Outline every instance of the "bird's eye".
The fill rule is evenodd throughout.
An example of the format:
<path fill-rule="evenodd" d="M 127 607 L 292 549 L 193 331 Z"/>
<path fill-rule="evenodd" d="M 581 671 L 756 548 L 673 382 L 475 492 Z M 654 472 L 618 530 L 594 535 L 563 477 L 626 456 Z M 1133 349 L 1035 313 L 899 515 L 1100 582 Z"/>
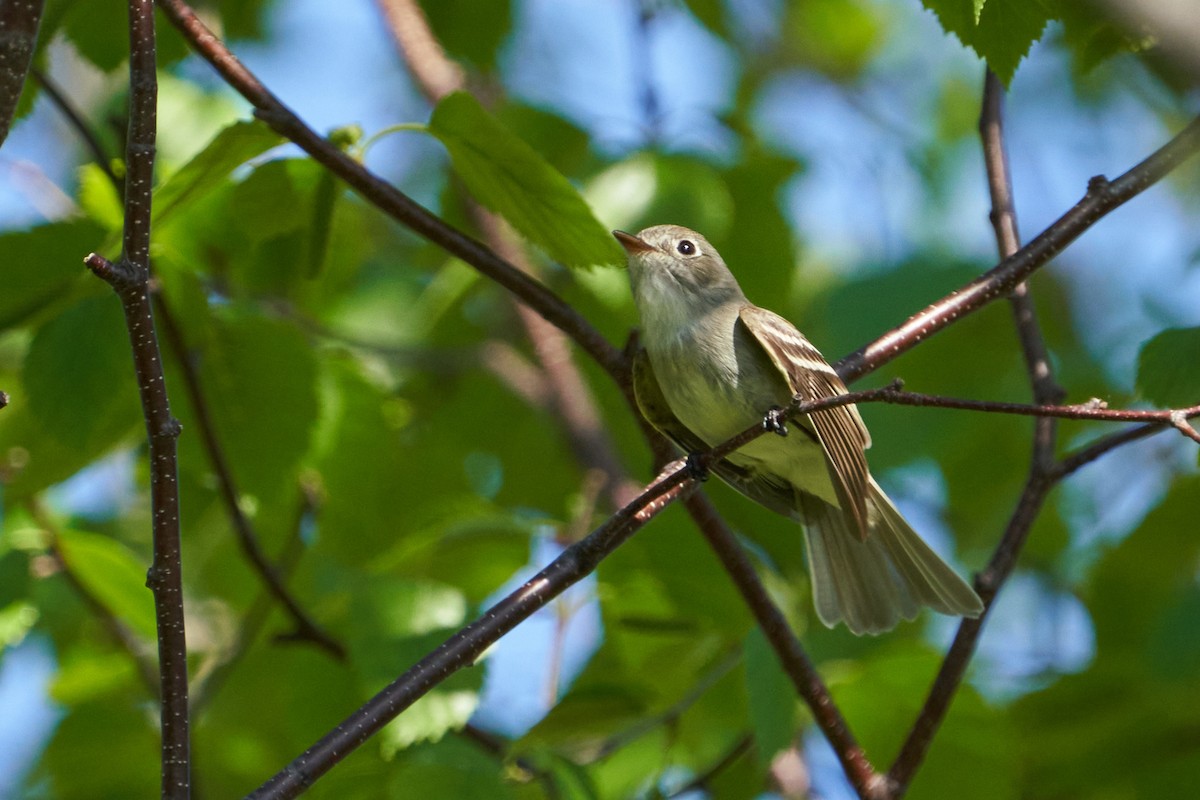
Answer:
<path fill-rule="evenodd" d="M 695 254 L 697 250 L 696 246 L 692 241 L 684 239 L 677 244 L 677 250 L 680 254 L 687 255 Z"/>

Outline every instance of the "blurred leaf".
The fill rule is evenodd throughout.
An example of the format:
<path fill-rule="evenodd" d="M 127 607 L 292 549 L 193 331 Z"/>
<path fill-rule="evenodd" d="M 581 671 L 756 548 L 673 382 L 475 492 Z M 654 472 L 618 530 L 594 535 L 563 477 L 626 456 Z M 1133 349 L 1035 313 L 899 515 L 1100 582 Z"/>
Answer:
<path fill-rule="evenodd" d="M 497 54 L 501 44 L 509 33 L 512 23 L 510 0 L 491 0 L 486 3 L 479 3 L 474 0 L 420 0 L 420 5 L 428 18 L 430 26 L 438 40 L 453 57 L 464 60 L 486 72 L 490 72 L 496 65 Z"/>
<path fill-rule="evenodd" d="M 140 559 L 125 546 L 106 536 L 78 530 L 64 529 L 57 535 L 58 545 L 68 569 L 106 608 L 138 634 L 149 641 L 155 639 L 156 627 L 153 597 L 146 585 L 148 564 Z"/>
<path fill-rule="evenodd" d="M 406 515 L 403 497 L 397 491 L 400 463 L 405 457 L 405 448 L 399 432 L 405 425 L 403 400 L 388 397 L 366 381 L 351 363 L 323 361 L 321 416 L 316 439 L 316 466 L 322 478 L 326 500 L 322 511 L 319 547 L 353 563 L 373 558 L 393 542 Z"/>
<path fill-rule="evenodd" d="M 781 206 L 782 187 L 798 172 L 799 164 L 794 160 L 768 151 L 753 150 L 724 174 L 730 195 L 732 213 L 727 233 L 717 246 L 751 301 L 766 306 L 772 305 L 771 299 L 786 295 L 794 279 L 795 267 L 794 235 Z"/>
<path fill-rule="evenodd" d="M 0 328 L 14 327 L 45 306 L 63 297 L 74 282 L 85 279 L 96 282 L 83 265 L 83 258 L 99 246 L 105 232 L 88 219 L 38 225 L 27 230 L 0 234 L 0 250 L 11 267 L 5 271 L 4 291 L 0 293 Z"/>
<path fill-rule="evenodd" d="M 790 46 L 803 61 L 836 78 L 850 79 L 860 75 L 881 44 L 884 23 L 882 6 L 860 0 L 810 0 L 788 5 L 785 26 Z"/>
<path fill-rule="evenodd" d="M 724 3 L 720 0 L 685 0 L 686 5 L 701 24 L 718 37 L 725 37 L 729 34 L 725 18 Z"/>
<path fill-rule="evenodd" d="M 924 6 L 934 12 L 945 30 L 956 35 L 961 42 L 975 51 L 1006 85 L 1010 82 L 1019 63 L 1034 42 L 1038 40 L 1049 21 L 1056 18 L 1052 8 L 1043 0 L 948 0 L 921 0 Z"/>
<path fill-rule="evenodd" d="M 121 232 L 124 222 L 124 212 L 118 191 L 109 177 L 96 163 L 88 163 L 79 169 L 79 203 L 90 219 L 100 224 L 110 233 Z"/>
<path fill-rule="evenodd" d="M 451 738 L 438 747 L 423 746 L 406 753 L 398 766 L 392 782 L 392 789 L 385 795 L 394 797 L 407 796 L 431 798 L 453 798 L 464 800 L 508 800 L 513 797 L 513 789 L 504 781 L 491 756 L 472 743 Z"/>
<path fill-rule="evenodd" d="M 68 5 L 68 10 L 63 20 L 63 31 L 81 55 L 103 72 L 111 72 L 127 60 L 129 49 L 128 36 L 114 36 L 115 31 L 128 30 L 128 4 L 120 0 L 88 0 L 88 2 L 75 2 Z"/>
<path fill-rule="evenodd" d="M 792 699 L 796 690 L 779 663 L 778 657 L 759 628 L 754 628 L 747 637 L 745 643 L 745 676 L 751 721 L 753 726 L 757 754 L 764 764 L 769 764 L 777 753 L 791 746 L 797 740 L 796 705 Z"/>
<path fill-rule="evenodd" d="M 1200 540 L 1194 535 L 1196 499 L 1200 494 L 1200 480 L 1193 476 L 1178 480 L 1166 498 L 1127 539 L 1113 546 L 1095 568 L 1084 589 L 1096 629 L 1096 659 L 1084 672 L 1062 678 L 1051 687 L 1018 701 L 1013 717 L 1026 733 L 1019 740 L 1027 765 L 1022 796 L 1034 799 L 1065 796 L 1126 797 L 1169 796 L 1200 767 L 1200 750 L 1188 744 L 1200 728 L 1200 686 L 1196 685 L 1196 566 L 1200 553 Z"/>
<path fill-rule="evenodd" d="M 307 449 L 317 417 L 316 365 L 312 349 L 302 334 L 289 325 L 240 310 L 222 308 L 211 318 L 208 338 L 198 360 L 199 377 L 220 444 L 233 473 L 235 483 L 244 494 L 273 498 L 294 486 L 297 466 Z M 194 436 L 181 439 L 180 450 L 199 448 L 199 438 Z M 181 408 L 180 415 L 187 431 L 191 416 Z M 195 463 L 207 463 L 207 456 L 187 455 Z"/>
<path fill-rule="evenodd" d="M 596 219 L 576 189 L 527 144 L 515 136 L 484 110 L 472 96 L 460 92 L 448 96 L 439 103 L 430 121 L 429 131 L 443 142 L 452 157 L 456 170 L 475 197 L 484 205 L 502 215 L 522 236 L 545 250 L 551 258 L 573 267 L 620 263 L 624 259 L 619 245 Z"/>
<path fill-rule="evenodd" d="M 1200 327 L 1165 330 L 1144 344 L 1139 355 L 1137 384 L 1140 391 L 1147 399 L 1166 408 L 1181 408 L 1200 404 Z"/>
<path fill-rule="evenodd" d="M 284 139 L 265 125 L 256 121 L 236 122 L 218 133 L 201 152 L 159 186 L 153 198 L 154 225 L 163 224 L 175 214 L 226 180 L 235 169 L 253 158 L 282 143 Z"/>
<path fill-rule="evenodd" d="M 39 328 L 31 343 L 24 362 L 23 379 L 29 395 L 30 407 L 44 431 L 64 445 L 95 457 L 132 430 L 140 418 L 130 346 L 119 301 L 111 294 L 84 300 Z"/>
<path fill-rule="evenodd" d="M 969 685 L 960 686 L 949 712 L 912 786 L 913 797 L 969 797 L 980 800 L 1014 800 L 1022 796 L 1014 780 L 991 780 L 986 776 L 1017 775 L 1018 732 L 1000 711 L 987 705 Z M 888 764 L 898 749 L 922 703 L 939 665 L 940 656 L 921 645 L 885 644 L 854 664 L 846 663 L 840 677 L 829 677 L 833 695 L 867 753 L 876 754 L 873 759 Z"/>
<path fill-rule="evenodd" d="M 58 725 L 34 775 L 56 800 L 93 800 L 97 798 L 150 797 L 160 794 L 159 759 L 159 738 L 157 726 L 151 724 L 139 704 L 122 695 L 115 695 L 72 708 Z"/>

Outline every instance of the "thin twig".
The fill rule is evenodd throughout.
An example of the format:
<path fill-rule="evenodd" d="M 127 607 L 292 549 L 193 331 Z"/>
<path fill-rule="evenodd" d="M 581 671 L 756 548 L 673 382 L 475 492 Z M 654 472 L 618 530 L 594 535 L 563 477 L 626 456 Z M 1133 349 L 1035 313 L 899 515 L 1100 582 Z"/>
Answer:
<path fill-rule="evenodd" d="M 932 407 L 1054 419 L 1067 419 L 1124 422 L 1158 422 L 1172 426 L 1175 419 L 1186 420 L 1200 416 L 1200 404 L 1186 408 L 1161 410 L 1109 409 L 1099 400 L 1077 405 L 1046 405 L 974 400 L 906 391 L 898 388 L 893 384 L 857 402 L 882 402 L 892 404 L 923 407 Z"/>
<path fill-rule="evenodd" d="M 1039 416 L 1035 421 L 1029 474 L 1014 512 L 984 574 L 978 577 L 975 585 L 985 606 L 978 618 L 963 620 L 916 719 L 886 777 L 893 797 L 903 797 L 921 764 L 961 682 L 997 592 L 1009 573 L 1050 488 L 1047 473 L 1054 459 L 1058 425 L 1051 416 Z M 986 69 L 979 129 L 992 208 L 990 216 L 1000 257 L 1005 260 L 1019 251 L 1020 243 L 1004 129 L 1004 87 L 991 70 Z M 1066 395 L 1055 379 L 1026 282 L 1014 286 L 1010 300 L 1035 403 L 1042 407 L 1061 401 Z"/>
<path fill-rule="evenodd" d="M 165 295 L 152 285 L 153 297 L 167 342 L 179 365 L 201 434 L 201 441 L 210 460 L 236 536 L 244 553 L 271 592 L 285 608 L 294 621 L 295 630 L 287 640 L 310 640 L 339 660 L 345 660 L 345 649 L 337 640 L 318 626 L 291 595 L 264 555 L 256 533 L 237 501 L 239 494 L 204 398 L 199 379 L 181 331 L 173 316 Z M 84 119 L 55 84 L 35 68 L 32 73 L 92 152 L 94 157 L 118 192 L 124 192 L 123 182 L 112 170 L 98 138 Z"/>
<path fill-rule="evenodd" d="M 462 737 L 474 743 L 485 752 L 503 762 L 509 758 L 509 742 L 468 722 L 459 732 Z M 561 796 L 553 773 L 541 768 L 528 758 L 516 757 L 510 762 L 531 779 L 536 779 L 542 786 L 548 800 L 554 800 Z"/>
<path fill-rule="evenodd" d="M 1107 435 L 1063 457 L 1052 468 L 1046 477 L 1058 482 L 1087 465 L 1113 450 L 1164 430 L 1165 426 L 1161 423 L 1153 422 Z"/>
<path fill-rule="evenodd" d="M 84 262 L 96 275 L 110 284 L 120 298 L 125 316 L 149 444 L 153 545 L 153 561 L 146 581 L 154 596 L 158 639 L 161 694 L 162 798 L 184 800 L 190 796 L 190 751 L 187 656 L 180 543 L 180 511 L 177 478 L 176 441 L 180 431 L 179 422 L 171 415 L 150 298 L 149 283 L 149 256 L 153 171 L 155 151 L 157 91 L 153 3 L 148 0 L 129 0 L 130 57 L 130 105 L 126 155 L 127 172 L 122 257 L 114 264 L 93 253 Z"/>

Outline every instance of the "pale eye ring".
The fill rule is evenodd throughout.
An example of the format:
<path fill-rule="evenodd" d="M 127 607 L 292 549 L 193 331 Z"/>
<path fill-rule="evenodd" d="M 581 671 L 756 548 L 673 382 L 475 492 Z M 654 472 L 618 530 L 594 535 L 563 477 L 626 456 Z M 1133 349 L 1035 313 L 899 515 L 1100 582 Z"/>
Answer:
<path fill-rule="evenodd" d="M 680 254 L 689 256 L 695 254 L 697 251 L 696 245 L 690 240 L 684 239 L 679 242 L 676 249 Z"/>

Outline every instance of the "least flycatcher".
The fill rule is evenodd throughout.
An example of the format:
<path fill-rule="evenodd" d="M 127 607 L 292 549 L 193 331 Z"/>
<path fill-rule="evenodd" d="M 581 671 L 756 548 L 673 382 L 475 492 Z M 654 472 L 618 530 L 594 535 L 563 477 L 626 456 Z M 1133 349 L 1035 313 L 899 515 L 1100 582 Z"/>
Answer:
<path fill-rule="evenodd" d="M 637 233 L 613 232 L 627 253 L 634 298 L 640 314 L 642 350 L 634 363 L 634 387 L 640 408 L 649 421 L 688 453 L 706 450 L 732 437 L 798 397 L 816 399 L 847 393 L 844 383 L 815 347 L 786 319 L 750 303 L 720 255 L 702 235 L 680 226 L 660 224 Z M 844 405 L 776 421 L 780 434 L 790 422 L 791 436 L 763 435 L 737 450 L 713 468 L 718 475 L 749 498 L 804 525 L 817 616 L 830 628 L 842 620 L 854 634 L 876 634 L 893 628 L 900 618 L 913 619 L 922 605 L 946 614 L 975 617 L 983 611 L 979 596 L 912 529 L 872 477 L 864 453 L 871 439 L 855 405 Z"/>

